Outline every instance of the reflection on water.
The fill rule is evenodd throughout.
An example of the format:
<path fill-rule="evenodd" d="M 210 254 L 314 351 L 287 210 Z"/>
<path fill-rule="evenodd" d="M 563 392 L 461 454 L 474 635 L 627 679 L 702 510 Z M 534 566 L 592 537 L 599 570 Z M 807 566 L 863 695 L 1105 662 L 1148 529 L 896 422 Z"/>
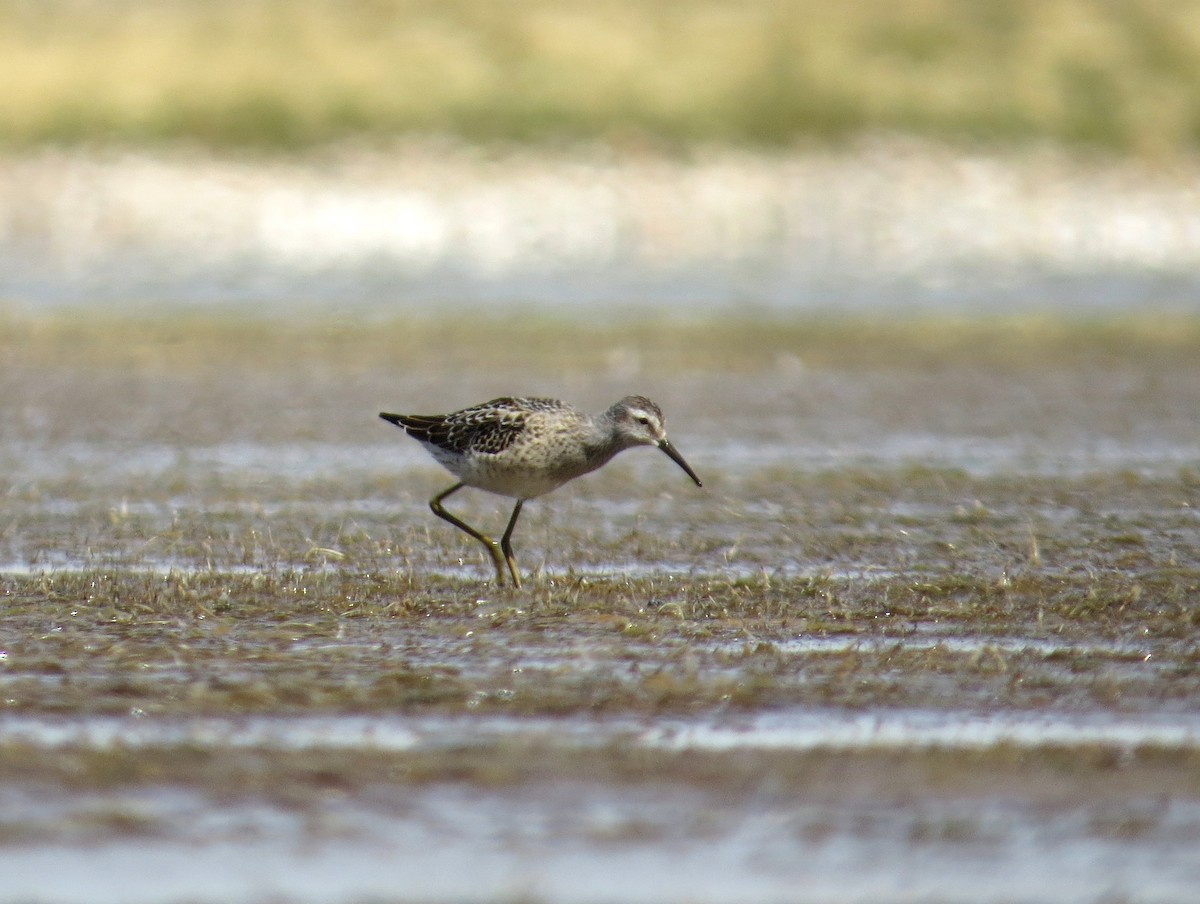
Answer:
<path fill-rule="evenodd" d="M 1193 856 L 1200 806 L 1184 801 L 1157 810 L 1151 802 L 1113 812 L 1086 805 L 1045 808 L 1018 802 L 933 799 L 911 808 L 892 801 L 798 802 L 761 795 L 739 807 L 716 795 L 669 787 L 656 790 L 565 786 L 536 795 L 436 785 L 357 809 L 332 794 L 319 817 L 268 804 L 222 804 L 173 793 L 127 798 L 100 794 L 63 817 L 85 823 L 107 811 L 147 825 L 147 837 L 0 849 L 6 900 L 73 902 L 254 901 L 320 902 L 407 901 L 707 902 L 834 902 L 965 900 L 980 902 L 1189 901 L 1200 881 L 1200 862 Z M 47 823 L 45 804 L 18 793 L 12 803 L 36 825 Z M 183 838 L 162 838 L 153 830 L 159 819 L 185 830 Z M 1159 843 L 1132 842 L 1119 831 L 1127 824 Z"/>
<path fill-rule="evenodd" d="M 1006 156 L 894 142 L 865 145 L 850 151 L 764 155 L 712 150 L 686 160 L 583 149 L 575 153 L 491 153 L 413 143 L 389 154 L 357 152 L 311 161 L 253 162 L 205 157 L 45 152 L 0 165 L 0 297 L 34 306 L 107 300 L 304 302 L 385 310 L 440 302 L 529 302 L 580 307 L 599 302 L 723 307 L 748 303 L 783 309 L 951 307 L 960 310 L 1010 309 L 1012 304 L 1100 310 L 1147 303 L 1194 310 L 1200 297 L 1200 173 L 1183 166 L 1169 171 L 1131 162 L 1090 163 L 1049 153 Z"/>
<path fill-rule="evenodd" d="M 1168 748 L 1200 751 L 1200 713 L 1149 714 L 1102 712 L 1040 714 L 999 710 L 984 714 L 950 710 L 796 708 L 691 719 L 656 716 L 651 722 L 635 717 L 536 717 L 416 715 L 412 716 L 369 715 L 208 717 L 159 719 L 142 716 L 2 716 L 0 725 L 5 741 L 49 750 L 66 748 L 119 749 L 178 747 L 218 750 L 232 748 L 287 751 L 331 749 L 414 752 L 468 748 L 489 749 L 501 744 L 575 748 L 640 748 L 671 751 L 759 751 L 980 750 L 998 746 L 1034 749 L 1057 747 Z"/>

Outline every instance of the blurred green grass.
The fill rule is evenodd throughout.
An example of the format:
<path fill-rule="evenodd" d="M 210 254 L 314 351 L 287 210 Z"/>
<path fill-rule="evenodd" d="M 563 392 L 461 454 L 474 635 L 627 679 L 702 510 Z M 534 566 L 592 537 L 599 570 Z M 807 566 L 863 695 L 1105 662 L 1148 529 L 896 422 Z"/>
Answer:
<path fill-rule="evenodd" d="M 1200 4 L 1191 0 L 864 0 L 836 5 L 815 0 L 662 0 L 528 0 L 519 4 L 476 0 L 43 0 L 0 0 L 0 144 L 192 142 L 219 148 L 298 149 L 349 138 L 383 139 L 411 131 L 446 133 L 470 140 L 651 142 L 677 146 L 704 141 L 773 147 L 801 140 L 834 141 L 869 131 L 899 131 L 942 139 L 993 142 L 1052 141 L 1132 153 L 1171 154 L 1200 148 Z"/>
<path fill-rule="evenodd" d="M 588 342 L 580 344 L 580 321 L 554 315 L 469 312 L 361 320 L 297 316 L 285 321 L 241 312 L 173 311 L 161 315 L 146 311 L 99 313 L 73 310 L 27 315 L 0 308 L 0 358 L 15 371 L 26 367 L 50 372 L 69 360 L 74 367 L 174 373 L 227 368 L 287 372 L 301 359 L 311 368 L 332 373 L 385 372 L 395 368 L 444 372 L 484 370 L 500 373 L 596 374 L 611 366 L 614 355 L 637 363 L 645 374 L 664 376 L 690 372 L 754 374 L 801 362 L 807 368 L 869 371 L 890 368 L 942 369 L 967 363 L 997 373 L 1091 365 L 1119 367 L 1133 362 L 1181 372 L 1194 370 L 1200 355 L 1200 317 L 1151 310 L 1118 317 L 1095 319 L 1058 315 L 879 318 L 771 318 L 756 312 L 683 318 L 652 315 L 586 324 Z"/>

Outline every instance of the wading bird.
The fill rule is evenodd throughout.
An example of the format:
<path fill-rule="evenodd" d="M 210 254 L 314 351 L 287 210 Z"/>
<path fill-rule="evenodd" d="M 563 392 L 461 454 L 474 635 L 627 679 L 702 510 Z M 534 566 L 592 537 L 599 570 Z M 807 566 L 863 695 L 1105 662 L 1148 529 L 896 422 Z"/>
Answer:
<path fill-rule="evenodd" d="M 503 584 L 505 564 L 516 588 L 522 584 L 510 541 L 524 503 L 604 465 L 619 452 L 635 446 L 654 446 L 666 453 L 699 487 L 703 484 L 665 435 L 663 411 L 644 396 L 627 396 L 599 415 L 589 415 L 559 400 L 542 398 L 499 398 L 445 415 L 414 415 L 379 413 L 381 418 L 400 427 L 417 440 L 459 481 L 429 501 L 434 514 L 483 543 L 495 565 L 498 584 Z M 505 531 L 499 543 L 444 509 L 443 501 L 466 485 L 517 499 Z"/>

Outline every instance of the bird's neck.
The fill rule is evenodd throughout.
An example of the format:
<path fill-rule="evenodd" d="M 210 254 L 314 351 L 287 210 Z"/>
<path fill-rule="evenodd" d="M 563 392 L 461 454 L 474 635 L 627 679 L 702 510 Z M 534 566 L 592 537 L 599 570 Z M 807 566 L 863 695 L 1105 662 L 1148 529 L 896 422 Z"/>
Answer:
<path fill-rule="evenodd" d="M 628 443 L 624 442 L 621 434 L 616 431 L 613 419 L 606 413 L 593 419 L 590 425 L 591 429 L 589 435 L 584 443 L 590 461 L 594 462 L 594 467 L 598 467 L 606 463 L 619 452 L 628 447 Z"/>

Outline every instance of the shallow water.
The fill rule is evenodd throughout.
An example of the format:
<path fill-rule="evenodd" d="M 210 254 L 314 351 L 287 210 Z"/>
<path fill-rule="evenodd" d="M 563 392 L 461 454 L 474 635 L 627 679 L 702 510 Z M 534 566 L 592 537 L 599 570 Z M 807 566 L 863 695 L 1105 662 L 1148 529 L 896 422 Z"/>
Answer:
<path fill-rule="evenodd" d="M 1200 800 L 1145 787 L 1087 799 L 1052 789 L 1041 794 L 957 788 L 911 798 L 901 779 L 891 793 L 847 794 L 832 788 L 772 789 L 770 783 L 688 786 L 667 780 L 637 786 L 565 776 L 500 787 L 449 779 L 410 787 L 371 783 L 362 788 L 336 781 L 302 802 L 261 794 L 155 786 L 58 793 L 8 785 L 3 792 L 0 856 L 6 900 L 105 901 L 348 901 L 365 900 L 741 901 L 1106 900 L 1187 901 L 1200 878 L 1193 852 L 1200 833 Z M 333 749 L 347 753 L 517 746 L 531 756 L 552 746 L 574 749 L 701 751 L 728 756 L 752 750 L 832 753 L 843 757 L 867 750 L 985 750 L 999 744 L 1036 755 L 1041 746 L 1200 749 L 1200 722 L 1156 719 L 1056 718 L 909 712 L 803 712 L 733 718 L 728 724 L 679 720 L 629 721 L 363 717 L 218 719 L 162 727 L 146 719 L 84 720 L 4 719 L 5 743 L 30 745 L 42 751 L 176 746 L 193 751 Z"/>
<path fill-rule="evenodd" d="M 551 900 L 556 901 L 907 901 L 951 899 L 1002 901 L 1188 900 L 1200 878 L 1193 852 L 1200 835 L 1200 800 L 1156 790 L 1153 777 L 1141 787 L 1079 799 L 1063 789 L 989 791 L 990 780 L 912 798 L 901 778 L 889 792 L 865 794 L 818 786 L 780 787 L 745 780 L 694 786 L 668 780 L 636 785 L 566 775 L 513 785 L 445 779 L 414 785 L 334 780 L 304 799 L 280 799 L 278 791 L 201 790 L 155 785 L 60 792 L 8 784 L 1 793 L 0 852 L 6 900 L 151 901 Z M 5 717 L 0 723 L 6 743 L 45 751 L 166 749 L 211 753 L 321 750 L 391 752 L 518 749 L 535 756 L 549 750 L 696 751 L 727 756 L 759 750 L 848 757 L 868 751 L 981 751 L 1001 745 L 1035 759 L 1046 745 L 1067 750 L 1101 745 L 1126 750 L 1126 774 L 1138 771 L 1133 751 L 1148 747 L 1200 751 L 1198 719 L 1076 717 L 886 711 L 871 712 L 803 711 L 696 720 L 325 717 L 207 718 L 164 725 L 145 717 L 86 719 Z"/>
<path fill-rule="evenodd" d="M 814 901 L 1190 902 L 1200 881 L 1200 620 L 1200 457 L 1196 452 L 1200 354 L 1165 343 L 1152 354 L 1100 345 L 1018 364 L 990 359 L 988 337 L 979 346 L 928 357 L 927 347 L 834 350 L 822 365 L 816 349 L 755 351 L 722 370 L 635 365 L 600 374 L 533 359 L 520 375 L 486 373 L 490 346 L 478 347 L 479 367 L 463 370 L 438 355 L 370 368 L 314 342 L 304 367 L 261 363 L 259 348 L 207 349 L 175 367 L 173 343 L 131 366 L 70 344 L 38 358 L 14 348 L 0 382 L 0 901 Z M 673 439 L 706 483 L 700 491 L 653 450 L 630 450 L 601 471 L 525 508 L 516 543 L 528 584 L 521 592 L 494 586 L 482 551 L 430 516 L 426 500 L 450 481 L 418 448 L 374 416 L 383 407 L 450 407 L 510 390 L 509 379 L 599 407 L 626 391 L 649 391 L 667 409 Z M 455 510 L 490 529 L 505 523 L 506 502 L 464 491 Z"/>
<path fill-rule="evenodd" d="M 688 719 L 679 717 L 629 718 L 462 716 L 353 715 L 225 718 L 208 716 L 181 720 L 153 718 L 145 714 L 75 718 L 9 715 L 0 720 L 5 742 L 44 750 L 86 748 L 93 750 L 155 748 L 286 750 L 291 751 L 338 749 L 408 752 L 427 752 L 468 747 L 486 750 L 500 744 L 602 748 L 616 745 L 666 751 L 790 751 L 799 752 L 915 750 L 969 751 L 1002 745 L 1027 749 L 1098 745 L 1131 751 L 1144 747 L 1200 752 L 1200 714 L 1038 713 L 884 709 L 866 711 L 811 708 Z"/>
<path fill-rule="evenodd" d="M 624 901 L 922 901 L 948 899 L 1007 901 L 1188 900 L 1200 878 L 1192 858 L 1200 813 L 1194 805 L 1173 805 L 1165 812 L 1112 814 L 1111 819 L 1153 824 L 1144 834 L 1186 837 L 1189 841 L 1130 845 L 1124 837 L 1105 837 L 1095 814 L 1070 808 L 1054 812 L 1019 805 L 929 802 L 913 813 L 864 802 L 854 806 L 733 805 L 688 792 L 627 793 L 599 788 L 562 788 L 536 801 L 521 795 L 490 795 L 455 787 L 425 790 L 405 802 L 405 817 L 328 807 L 321 818 L 335 838 L 314 840 L 309 820 L 269 808 L 211 809 L 193 800 L 122 801 L 144 819 L 194 825 L 193 837 L 112 842 L 68 851 L 52 847 L 0 852 L 7 887 L 19 901 L 22 896 L 86 902 L 186 900 L 259 901 L 395 900 L 474 901 L 483 887 L 489 900 Z"/>

